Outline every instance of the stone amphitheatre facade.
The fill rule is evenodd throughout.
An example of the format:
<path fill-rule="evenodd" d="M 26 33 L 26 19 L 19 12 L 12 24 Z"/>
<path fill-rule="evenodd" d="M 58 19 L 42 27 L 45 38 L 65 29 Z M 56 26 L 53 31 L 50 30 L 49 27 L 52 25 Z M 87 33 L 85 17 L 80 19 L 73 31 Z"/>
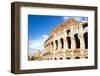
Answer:
<path fill-rule="evenodd" d="M 58 60 L 73 59 L 87 59 L 88 57 L 88 23 L 86 22 L 79 22 L 73 18 L 71 18 L 69 19 L 60 25 L 59 25 L 53 29 L 49 37 L 45 42 L 44 45 L 44 51 L 42 55 L 42 59 L 45 60 Z"/>

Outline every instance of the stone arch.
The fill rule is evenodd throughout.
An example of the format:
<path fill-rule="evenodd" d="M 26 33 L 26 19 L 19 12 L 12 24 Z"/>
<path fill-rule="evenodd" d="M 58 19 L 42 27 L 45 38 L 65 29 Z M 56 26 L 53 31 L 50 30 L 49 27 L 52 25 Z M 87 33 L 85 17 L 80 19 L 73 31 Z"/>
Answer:
<path fill-rule="evenodd" d="M 58 48 L 58 40 L 55 40 L 56 48 L 57 50 Z"/>
<path fill-rule="evenodd" d="M 88 32 L 86 32 L 83 34 L 85 46 L 85 49 L 88 49 Z"/>
<path fill-rule="evenodd" d="M 70 30 L 68 30 L 66 32 L 68 36 L 70 34 Z"/>
<path fill-rule="evenodd" d="M 78 34 L 77 32 L 74 36 L 76 45 L 76 48 L 80 48 L 80 39 L 78 38 Z"/>
<path fill-rule="evenodd" d="M 54 58 L 54 60 L 57 60 L 57 58 Z"/>
<path fill-rule="evenodd" d="M 66 59 L 70 59 L 70 57 L 66 57 Z"/>
<path fill-rule="evenodd" d="M 61 57 L 58 59 L 63 60 L 63 58 Z"/>
<path fill-rule="evenodd" d="M 50 48 L 50 43 L 48 43 L 48 48 Z"/>
<path fill-rule="evenodd" d="M 74 58 L 76 59 L 80 59 L 80 57 L 78 56 L 76 57 Z"/>
<path fill-rule="evenodd" d="M 68 35 L 67 40 L 69 50 L 71 47 L 71 39 Z"/>
<path fill-rule="evenodd" d="M 49 59 L 52 60 L 52 58 Z"/>
<path fill-rule="evenodd" d="M 62 37 L 60 40 L 61 44 L 61 48 L 64 48 L 64 41 Z"/>
<path fill-rule="evenodd" d="M 85 27 L 88 27 L 88 23 L 85 23 L 82 25 L 84 30 Z"/>

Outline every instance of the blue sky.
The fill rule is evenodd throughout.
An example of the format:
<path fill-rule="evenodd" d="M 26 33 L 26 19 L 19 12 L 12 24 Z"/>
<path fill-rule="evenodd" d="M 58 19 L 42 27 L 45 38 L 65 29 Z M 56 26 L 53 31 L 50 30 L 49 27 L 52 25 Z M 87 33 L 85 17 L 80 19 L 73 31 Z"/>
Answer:
<path fill-rule="evenodd" d="M 45 40 L 49 37 L 52 30 L 58 25 L 62 23 L 70 18 L 74 18 L 79 22 L 85 21 L 86 23 L 88 20 L 88 18 L 87 17 L 83 17 L 69 16 L 63 17 L 65 16 L 54 16 L 40 15 L 28 15 L 28 33 L 29 47 L 29 51 L 31 51 L 31 52 L 35 50 L 33 49 L 39 49 L 37 50 L 43 51 L 44 50 L 44 46 L 43 45 Z"/>
<path fill-rule="evenodd" d="M 61 16 L 50 16 L 36 15 L 29 15 L 28 18 L 28 29 L 29 39 L 41 37 L 40 36 L 47 34 L 45 35 L 49 35 L 52 29 L 56 28 L 55 27 L 63 22 L 64 22 L 63 17 Z"/>

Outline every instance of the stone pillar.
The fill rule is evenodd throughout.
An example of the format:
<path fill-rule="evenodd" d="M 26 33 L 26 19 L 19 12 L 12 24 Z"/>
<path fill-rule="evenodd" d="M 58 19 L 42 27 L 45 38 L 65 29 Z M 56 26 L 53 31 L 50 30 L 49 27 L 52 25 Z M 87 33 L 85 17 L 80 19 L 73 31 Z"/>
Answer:
<path fill-rule="evenodd" d="M 76 47 L 75 39 L 74 36 L 71 36 L 71 49 L 75 49 Z"/>
<path fill-rule="evenodd" d="M 73 28 L 74 26 L 75 25 L 71 26 L 71 37 L 70 35 L 71 39 L 71 49 L 75 49 L 76 47 L 75 48 L 76 45 L 74 35 L 75 32 L 73 31 L 76 29 Z"/>
<path fill-rule="evenodd" d="M 67 36 L 67 32 L 66 31 L 68 30 L 64 29 L 64 38 L 63 36 L 64 42 L 64 49 L 68 49 L 68 43 L 66 38 Z"/>
<path fill-rule="evenodd" d="M 46 45 L 46 52 L 47 50 L 47 43 Z"/>
<path fill-rule="evenodd" d="M 53 49 L 54 43 L 52 44 L 51 42 L 51 50 L 53 54 Z"/>
<path fill-rule="evenodd" d="M 47 52 L 48 50 L 48 44 L 46 50 Z"/>
<path fill-rule="evenodd" d="M 68 45 L 66 37 L 64 37 L 64 49 L 68 49 Z"/>
<path fill-rule="evenodd" d="M 49 51 L 50 53 L 50 43 L 48 49 Z"/>
<path fill-rule="evenodd" d="M 81 58 L 84 58 L 85 44 L 83 35 L 84 33 L 82 25 L 82 23 L 79 23 L 79 32 L 80 42 L 80 46 Z"/>
<path fill-rule="evenodd" d="M 83 30 L 82 23 L 79 23 L 79 31 L 80 43 L 80 49 L 85 49 L 84 39 L 83 34 L 84 34 Z"/>
<path fill-rule="evenodd" d="M 52 52 L 52 44 L 50 42 L 50 52 Z"/>
<path fill-rule="evenodd" d="M 56 49 L 56 44 L 54 39 L 53 43 L 54 41 L 53 46 L 53 51 L 57 50 Z"/>
<path fill-rule="evenodd" d="M 83 34 L 81 34 L 80 37 L 80 46 L 81 58 L 84 58 L 85 46 L 85 44 Z"/>
<path fill-rule="evenodd" d="M 58 51 L 62 50 L 61 49 L 61 42 L 59 38 L 58 43 Z"/>
<path fill-rule="evenodd" d="M 47 48 L 47 53 L 49 50 L 49 45 L 47 44 L 48 45 Z"/>
<path fill-rule="evenodd" d="M 50 43 L 49 45 L 49 52 L 50 50 Z"/>
<path fill-rule="evenodd" d="M 83 34 L 80 34 L 80 49 L 85 49 L 85 44 Z"/>
<path fill-rule="evenodd" d="M 47 50 L 47 45 L 45 45 L 46 46 L 45 49 L 45 53 Z"/>

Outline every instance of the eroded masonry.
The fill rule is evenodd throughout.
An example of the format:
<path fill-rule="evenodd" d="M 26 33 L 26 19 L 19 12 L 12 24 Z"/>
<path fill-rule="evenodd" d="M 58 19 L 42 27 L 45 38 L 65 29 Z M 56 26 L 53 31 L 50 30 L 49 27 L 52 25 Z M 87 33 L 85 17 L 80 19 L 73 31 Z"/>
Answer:
<path fill-rule="evenodd" d="M 78 22 L 73 18 L 70 19 L 62 24 L 56 27 L 51 33 L 50 37 L 45 41 L 44 45 L 45 51 L 43 55 L 43 59 L 48 60 L 56 60 L 71 59 L 87 59 L 88 57 L 88 23 L 84 22 Z"/>

